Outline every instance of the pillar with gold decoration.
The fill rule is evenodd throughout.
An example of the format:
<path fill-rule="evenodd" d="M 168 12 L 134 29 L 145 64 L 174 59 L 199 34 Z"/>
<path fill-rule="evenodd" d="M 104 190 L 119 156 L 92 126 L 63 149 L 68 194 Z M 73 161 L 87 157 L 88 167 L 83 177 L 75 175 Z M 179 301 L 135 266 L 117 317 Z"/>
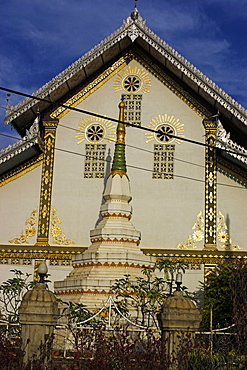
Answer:
<path fill-rule="evenodd" d="M 204 249 L 211 250 L 216 250 L 217 248 L 216 238 L 217 228 L 217 165 L 216 146 L 217 124 L 217 120 L 210 120 L 204 119 L 203 124 L 205 128 L 205 141 L 206 145 L 205 150 L 205 242 Z"/>
<path fill-rule="evenodd" d="M 49 246 L 49 230 L 50 220 L 51 202 L 52 186 L 53 176 L 54 158 L 55 144 L 56 130 L 59 121 L 50 119 L 48 120 L 43 120 L 44 134 L 44 158 L 42 166 L 42 171 L 41 186 L 40 195 L 39 214 L 38 225 L 37 240 L 35 245 L 40 246 Z"/>

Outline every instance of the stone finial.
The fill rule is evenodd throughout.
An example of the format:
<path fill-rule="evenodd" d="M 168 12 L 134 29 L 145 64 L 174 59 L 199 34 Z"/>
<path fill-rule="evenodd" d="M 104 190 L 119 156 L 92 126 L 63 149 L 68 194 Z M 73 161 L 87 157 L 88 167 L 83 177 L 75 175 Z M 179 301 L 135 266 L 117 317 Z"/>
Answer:
<path fill-rule="evenodd" d="M 40 283 L 45 283 L 45 282 L 44 278 L 46 277 L 48 270 L 45 260 L 41 262 L 38 268 L 38 271 L 37 271 L 40 278 L 40 282 L 39 280 Z"/>

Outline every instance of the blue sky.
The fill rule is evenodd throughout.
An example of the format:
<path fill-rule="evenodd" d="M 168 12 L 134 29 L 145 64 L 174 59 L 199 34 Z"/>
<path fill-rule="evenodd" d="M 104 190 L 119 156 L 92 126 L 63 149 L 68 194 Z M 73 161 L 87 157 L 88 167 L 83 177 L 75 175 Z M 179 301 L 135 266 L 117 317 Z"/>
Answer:
<path fill-rule="evenodd" d="M 134 0 L 41 0 L 1 0 L 0 5 L 0 86 L 31 94 L 122 25 L 123 20 L 130 14 L 134 6 Z M 147 26 L 192 63 L 247 109 L 247 48 L 246 44 L 247 26 L 247 0 L 168 0 L 138 0 L 137 5 L 139 12 L 146 21 Z M 17 137 L 18 135 L 3 123 L 5 111 L 2 107 L 6 107 L 6 93 L 0 91 L 0 133 L 9 134 Z M 15 141 L 0 136 L 0 149 Z M 23 99 L 13 94 L 10 98 L 10 104 L 14 105 Z"/>

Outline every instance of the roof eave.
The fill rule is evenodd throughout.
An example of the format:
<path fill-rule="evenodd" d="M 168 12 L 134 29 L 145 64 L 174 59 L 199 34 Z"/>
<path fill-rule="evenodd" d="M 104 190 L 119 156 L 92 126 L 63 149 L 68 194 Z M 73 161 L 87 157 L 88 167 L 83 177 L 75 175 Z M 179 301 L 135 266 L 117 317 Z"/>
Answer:
<path fill-rule="evenodd" d="M 242 131 L 247 129 L 247 111 L 199 70 L 148 28 L 142 18 L 138 14 L 138 18 L 134 20 L 130 17 L 126 19 L 121 27 L 76 61 L 33 94 L 35 96 L 53 101 L 57 101 L 72 90 L 80 83 L 89 77 L 105 64 L 109 62 L 126 49 L 135 41 L 143 48 L 147 50 L 150 54 L 179 78 L 207 101 L 217 110 Z M 49 103 L 35 100 L 30 98 L 26 98 L 16 106 L 11 108 L 14 110 L 6 116 L 5 123 L 11 122 L 19 132 L 36 117 L 38 109 L 41 113 L 49 107 Z"/>

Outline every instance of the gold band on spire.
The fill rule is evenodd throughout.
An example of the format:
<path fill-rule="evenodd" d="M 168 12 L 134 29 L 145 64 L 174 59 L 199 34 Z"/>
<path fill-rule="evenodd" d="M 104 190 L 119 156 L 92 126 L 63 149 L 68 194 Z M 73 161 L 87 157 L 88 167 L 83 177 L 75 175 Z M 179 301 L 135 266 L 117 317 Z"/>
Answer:
<path fill-rule="evenodd" d="M 121 144 L 125 145 L 125 135 L 126 133 L 125 126 L 122 122 L 124 121 L 124 111 L 126 107 L 126 106 L 123 100 L 119 103 L 119 121 L 122 121 L 118 123 L 117 130 L 117 139 L 116 144 Z"/>

